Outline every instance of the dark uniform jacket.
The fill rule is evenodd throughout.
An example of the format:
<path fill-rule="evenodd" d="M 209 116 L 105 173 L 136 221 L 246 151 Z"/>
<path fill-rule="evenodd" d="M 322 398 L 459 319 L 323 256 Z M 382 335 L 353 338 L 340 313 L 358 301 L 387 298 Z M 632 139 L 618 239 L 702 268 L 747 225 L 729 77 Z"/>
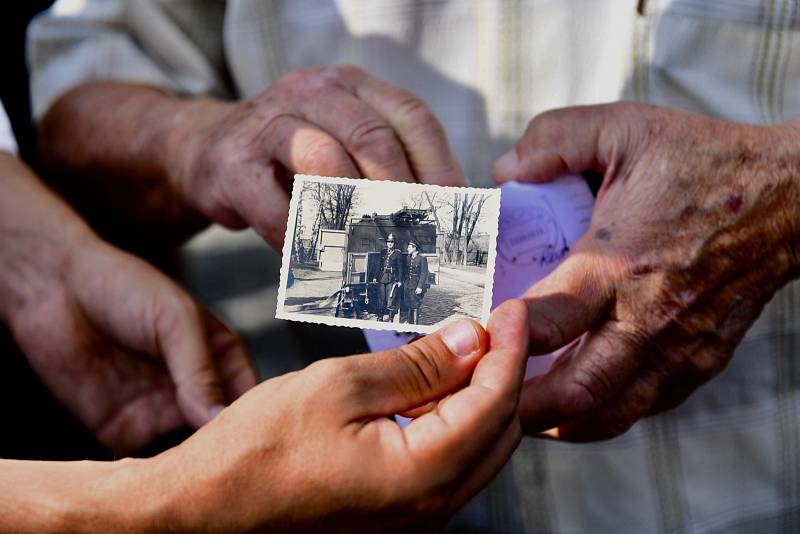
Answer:
<path fill-rule="evenodd" d="M 381 283 L 385 284 L 389 283 L 400 282 L 401 278 L 402 253 L 398 249 L 393 249 L 390 253 L 388 249 L 383 249 L 381 263 L 381 268 L 377 280 Z"/>
<path fill-rule="evenodd" d="M 419 253 L 416 257 L 409 256 L 403 284 L 405 302 L 405 306 L 411 308 L 415 309 L 419 307 L 427 289 L 428 275 L 429 273 L 427 259 Z M 423 291 L 419 294 L 416 294 L 417 287 Z"/>

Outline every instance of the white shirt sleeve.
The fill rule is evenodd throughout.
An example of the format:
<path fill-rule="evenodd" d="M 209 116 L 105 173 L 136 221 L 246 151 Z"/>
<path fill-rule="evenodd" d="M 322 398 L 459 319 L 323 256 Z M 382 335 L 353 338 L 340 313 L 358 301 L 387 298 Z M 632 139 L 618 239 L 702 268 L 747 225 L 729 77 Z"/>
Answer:
<path fill-rule="evenodd" d="M 9 120 L 1 101 L 0 103 L 0 151 L 10 152 L 15 155 L 18 155 L 18 147 Z"/>
<path fill-rule="evenodd" d="M 222 49 L 222 16 L 218 27 L 196 29 L 192 16 L 206 4 L 220 5 L 223 11 L 225 3 L 182 2 L 183 11 L 174 12 L 168 7 L 177 4 L 151 0 L 85 0 L 80 2 L 60 0 L 50 9 L 34 19 L 28 29 L 28 62 L 31 74 L 31 97 L 34 118 L 40 119 L 54 101 L 73 87 L 89 81 L 108 80 L 153 85 L 178 94 L 229 96 L 227 85 L 221 73 L 224 68 L 222 57 L 216 57 L 210 50 Z"/>

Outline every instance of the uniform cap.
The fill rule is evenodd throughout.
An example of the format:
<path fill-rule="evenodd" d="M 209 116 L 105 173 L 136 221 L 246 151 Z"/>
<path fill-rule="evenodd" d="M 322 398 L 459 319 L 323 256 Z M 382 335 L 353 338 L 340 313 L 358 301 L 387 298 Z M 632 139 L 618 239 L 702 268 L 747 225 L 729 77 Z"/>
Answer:
<path fill-rule="evenodd" d="M 415 248 L 419 249 L 419 245 L 418 241 L 414 239 L 410 239 L 408 243 L 409 245 L 413 245 Z"/>
<path fill-rule="evenodd" d="M 395 240 L 394 235 L 390 233 L 387 237 L 386 241 L 389 242 L 395 242 Z"/>

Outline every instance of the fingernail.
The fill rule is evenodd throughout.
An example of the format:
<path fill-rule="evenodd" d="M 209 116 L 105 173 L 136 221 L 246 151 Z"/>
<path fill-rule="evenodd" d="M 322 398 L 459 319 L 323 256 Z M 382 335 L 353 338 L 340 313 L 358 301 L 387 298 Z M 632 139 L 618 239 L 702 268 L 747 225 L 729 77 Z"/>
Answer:
<path fill-rule="evenodd" d="M 225 409 L 224 405 L 219 404 L 213 406 L 208 410 L 210 419 L 214 419 L 221 412 Z"/>
<path fill-rule="evenodd" d="M 512 149 L 499 158 L 496 162 L 494 168 L 494 173 L 496 178 L 512 180 L 516 173 L 517 168 L 519 164 L 519 161 L 516 149 L 512 147 Z"/>
<path fill-rule="evenodd" d="M 467 357 L 479 348 L 479 341 L 478 336 L 471 322 L 466 320 L 460 320 L 444 328 L 441 334 L 441 338 L 451 351 L 458 357 Z"/>

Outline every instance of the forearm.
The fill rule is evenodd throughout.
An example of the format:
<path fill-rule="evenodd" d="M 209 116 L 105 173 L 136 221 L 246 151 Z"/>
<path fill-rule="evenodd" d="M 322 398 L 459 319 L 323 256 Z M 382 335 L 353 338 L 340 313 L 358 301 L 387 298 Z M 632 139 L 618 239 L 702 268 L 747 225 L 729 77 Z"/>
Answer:
<path fill-rule="evenodd" d="M 55 532 L 94 533 L 118 532 L 123 533 L 144 532 L 171 528 L 169 499 L 165 498 L 170 493 L 164 485 L 171 483 L 169 477 L 158 476 L 157 465 L 159 459 L 128 459 L 115 462 L 55 462 L 0 460 L 0 486 L 8 489 L 0 500 L 0 532 L 37 533 Z"/>
<path fill-rule="evenodd" d="M 74 211 L 44 186 L 28 168 L 11 154 L 0 152 L 0 253 L 0 320 L 9 321 L 12 314 L 24 308 L 27 302 L 35 300 L 44 292 L 50 291 L 55 280 L 67 271 L 71 250 L 79 248 L 96 237 Z"/>
<path fill-rule="evenodd" d="M 61 97 L 46 113 L 39 130 L 42 158 L 48 173 L 63 191 L 94 224 L 102 228 L 110 225 L 112 233 L 126 223 L 140 238 L 151 233 L 158 237 L 179 241 L 207 224 L 207 220 L 192 208 L 178 182 L 179 175 L 186 172 L 182 151 L 203 149 L 192 145 L 187 133 L 200 123 L 217 120 L 227 104 L 209 99 L 180 99 L 149 86 L 107 82 L 84 84 Z"/>

